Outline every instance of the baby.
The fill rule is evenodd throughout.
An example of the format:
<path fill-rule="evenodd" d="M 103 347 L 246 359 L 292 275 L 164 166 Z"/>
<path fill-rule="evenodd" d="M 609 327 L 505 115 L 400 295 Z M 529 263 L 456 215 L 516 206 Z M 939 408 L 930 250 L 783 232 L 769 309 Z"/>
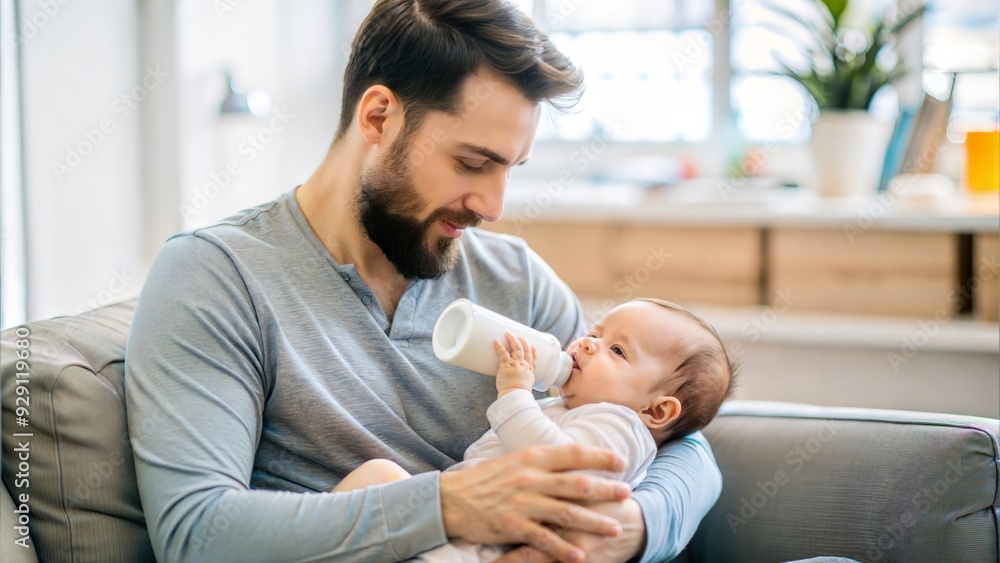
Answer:
<path fill-rule="evenodd" d="M 730 361 L 714 328 L 679 305 L 656 299 L 638 299 L 616 307 L 585 336 L 571 343 L 567 351 L 573 359 L 573 371 L 557 396 L 536 401 L 531 392 L 536 362 L 535 350 L 521 337 L 506 334 L 506 348 L 499 339 L 493 342 L 500 361 L 496 382 L 498 398 L 486 412 L 492 428 L 466 450 L 463 461 L 450 468 L 456 470 L 527 447 L 579 443 L 610 449 L 629 461 L 625 472 L 603 476 L 629 482 L 633 488 L 643 480 L 660 444 L 704 428 L 715 416 L 724 399 L 730 395 L 739 368 Z M 332 491 L 352 490 L 409 477 L 408 473 L 390 460 L 371 460 L 346 476 Z M 503 552 L 499 547 L 454 542 L 421 554 L 424 561 L 493 560 Z"/>

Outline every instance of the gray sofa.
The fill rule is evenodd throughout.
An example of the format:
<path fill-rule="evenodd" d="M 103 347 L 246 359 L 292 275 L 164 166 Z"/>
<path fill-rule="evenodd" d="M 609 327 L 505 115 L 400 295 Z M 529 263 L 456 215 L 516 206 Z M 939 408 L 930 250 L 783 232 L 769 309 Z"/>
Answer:
<path fill-rule="evenodd" d="M 997 562 L 1000 549 L 1000 495 L 998 491 L 998 420 L 914 412 L 818 407 L 791 404 L 732 401 L 706 431 L 724 475 L 723 494 L 680 559 L 693 562 L 774 562 L 834 554 L 862 561 L 947 562 Z M 3 461 L 0 495 L 0 559 L 6 563 L 27 561 L 136 562 L 154 559 L 143 519 L 125 423 L 123 355 L 134 304 L 130 301 L 76 316 L 36 322 L 2 332 L 0 355 L 2 365 Z M 19 350 L 27 350 L 27 358 L 18 358 Z"/>

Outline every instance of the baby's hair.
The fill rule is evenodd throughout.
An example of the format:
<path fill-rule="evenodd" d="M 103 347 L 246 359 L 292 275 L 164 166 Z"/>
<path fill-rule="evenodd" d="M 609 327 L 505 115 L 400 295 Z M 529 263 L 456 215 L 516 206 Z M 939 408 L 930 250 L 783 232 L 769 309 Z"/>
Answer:
<path fill-rule="evenodd" d="M 716 330 L 707 322 L 684 307 L 665 300 L 654 298 L 639 298 L 634 301 L 652 303 L 687 316 L 700 324 L 713 337 L 699 342 L 694 350 L 673 373 L 666 374 L 655 384 L 654 389 L 675 396 L 681 403 L 681 414 L 669 428 L 669 439 L 681 438 L 707 426 L 716 415 L 723 401 L 731 397 L 741 368 L 740 363 L 729 358 L 724 345 Z"/>

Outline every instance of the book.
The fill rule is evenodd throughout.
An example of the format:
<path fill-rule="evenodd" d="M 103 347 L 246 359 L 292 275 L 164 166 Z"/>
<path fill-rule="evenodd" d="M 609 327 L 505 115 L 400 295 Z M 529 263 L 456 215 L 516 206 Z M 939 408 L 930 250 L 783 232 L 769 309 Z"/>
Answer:
<path fill-rule="evenodd" d="M 955 82 L 954 76 L 946 99 L 940 100 L 929 94 L 925 93 L 919 109 L 914 117 L 909 137 L 904 154 L 897 173 L 927 173 L 932 172 L 941 145 L 946 138 L 948 124 L 953 104 L 953 94 Z"/>

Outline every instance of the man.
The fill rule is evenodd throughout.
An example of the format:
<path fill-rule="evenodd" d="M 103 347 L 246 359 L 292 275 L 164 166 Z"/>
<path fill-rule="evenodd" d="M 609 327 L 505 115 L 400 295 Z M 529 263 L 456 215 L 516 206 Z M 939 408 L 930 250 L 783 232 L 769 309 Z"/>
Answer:
<path fill-rule="evenodd" d="M 429 339 L 435 318 L 454 298 L 466 297 L 559 338 L 565 344 L 585 330 L 579 303 L 552 271 L 519 240 L 468 228 L 500 217 L 505 184 L 511 167 L 523 163 L 531 150 L 542 100 L 559 100 L 580 90 L 582 75 L 514 6 L 495 0 L 379 0 L 357 34 L 347 70 L 340 126 L 326 159 L 306 183 L 291 193 L 215 225 L 172 237 L 158 255 L 140 297 L 128 343 L 126 363 L 127 408 L 142 502 L 157 558 L 166 561 L 402 560 L 456 537 L 475 542 L 526 544 L 508 557 L 533 560 L 668 559 L 682 549 L 721 491 L 721 479 L 706 441 L 699 435 L 664 446 L 645 483 L 630 496 L 625 485 L 568 470 L 613 468 L 622 462 L 606 451 L 576 447 L 535 449 L 512 454 L 467 470 L 443 473 L 488 426 L 485 411 L 496 395 L 493 380 L 437 361 Z M 409 480 L 348 493 L 326 493 L 350 470 L 372 458 L 390 458 L 415 476 Z"/>

